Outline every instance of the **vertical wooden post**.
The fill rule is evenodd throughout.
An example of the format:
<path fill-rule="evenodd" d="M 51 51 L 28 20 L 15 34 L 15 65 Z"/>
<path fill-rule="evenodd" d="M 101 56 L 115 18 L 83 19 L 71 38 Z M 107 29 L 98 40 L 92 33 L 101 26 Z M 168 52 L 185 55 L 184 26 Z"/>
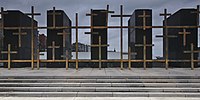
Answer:
<path fill-rule="evenodd" d="M 121 46 L 120 51 L 120 56 L 121 60 L 120 58 L 121 64 L 121 70 L 123 70 L 123 7 L 124 6 L 120 5 L 120 27 L 121 25 L 120 30 L 120 48 Z"/>
<path fill-rule="evenodd" d="M 40 68 L 40 52 L 38 48 L 37 50 L 37 70 L 41 69 Z"/>
<path fill-rule="evenodd" d="M 78 70 L 78 13 L 76 13 L 76 70 Z"/>
<path fill-rule="evenodd" d="M 145 46 L 143 48 L 143 62 L 144 70 L 146 70 L 146 36 L 144 34 L 143 39 L 143 43 Z"/>
<path fill-rule="evenodd" d="M 101 62 L 101 36 L 99 34 L 99 70 L 101 70 L 101 65 L 102 67 Z"/>
<path fill-rule="evenodd" d="M 9 43 L 8 45 L 8 70 L 12 69 L 11 68 L 11 60 L 10 55 L 11 47 Z"/>
<path fill-rule="evenodd" d="M 66 50 L 66 70 L 68 70 L 69 65 L 68 67 L 69 61 L 68 63 L 69 58 L 67 57 L 69 57 L 68 50 Z"/>
<path fill-rule="evenodd" d="M 131 69 L 131 47 L 128 47 L 128 65 L 130 71 Z"/>
<path fill-rule="evenodd" d="M 34 8 L 32 5 L 31 10 L 31 19 L 32 17 L 31 22 L 31 28 L 32 26 L 31 31 L 31 67 L 33 71 L 34 67 Z"/>
<path fill-rule="evenodd" d="M 191 70 L 194 70 L 194 52 L 193 54 L 194 50 L 194 46 L 192 42 L 191 44 Z"/>

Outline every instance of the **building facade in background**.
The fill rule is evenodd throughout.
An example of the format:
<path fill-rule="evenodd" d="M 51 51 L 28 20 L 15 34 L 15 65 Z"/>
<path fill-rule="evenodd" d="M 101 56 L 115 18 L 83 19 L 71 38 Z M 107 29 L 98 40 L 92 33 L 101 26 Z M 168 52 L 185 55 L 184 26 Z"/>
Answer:
<path fill-rule="evenodd" d="M 47 36 L 44 34 L 39 34 L 39 48 L 41 52 L 42 52 L 46 51 L 46 47 L 47 49 L 46 44 Z"/>
<path fill-rule="evenodd" d="M 93 20 L 92 21 L 92 26 L 107 26 L 107 13 L 105 13 L 105 10 L 92 10 L 92 14 L 95 14 L 95 16 L 91 16 Z M 99 36 L 101 36 L 101 44 L 104 45 L 102 44 L 107 44 L 107 30 L 106 28 L 104 29 L 92 29 L 92 32 L 96 32 L 99 34 L 92 34 L 91 37 L 91 45 L 99 45 Z M 91 47 L 91 59 L 94 60 L 98 60 L 99 58 L 99 47 Z M 107 59 L 107 47 L 101 47 L 101 58 L 105 60 Z"/>
<path fill-rule="evenodd" d="M 90 48 L 91 49 L 89 45 L 81 43 L 78 43 L 78 52 L 90 52 Z M 76 52 L 76 43 L 73 43 L 72 46 L 72 52 Z"/>
<path fill-rule="evenodd" d="M 3 33 L 4 37 L 3 46 L 3 51 L 7 51 L 8 49 L 8 44 L 11 44 L 11 51 L 17 51 L 17 54 L 11 54 L 11 59 L 18 60 L 30 60 L 31 58 L 31 38 L 32 40 L 31 33 L 31 29 L 4 29 Z M 1 22 L 3 22 L 5 27 L 30 27 L 32 26 L 31 19 L 28 15 L 26 15 L 20 11 L 16 10 L 9 10 L 4 12 L 8 13 L 4 15 L 4 20 Z M 38 30 L 36 29 L 33 30 L 34 36 L 34 59 L 36 59 L 36 51 L 38 48 Z M 26 67 L 30 66 L 30 63 L 12 63 L 14 67 Z M 38 25 L 37 21 L 34 20 L 34 26 L 37 27 Z M 21 39 L 19 39 L 19 33 L 21 30 L 21 33 L 26 33 L 22 35 L 21 34 Z M 7 59 L 7 54 L 3 54 L 3 59 Z M 20 42 L 21 40 L 21 45 L 20 45 L 19 41 Z"/>
<path fill-rule="evenodd" d="M 183 32 L 183 29 L 178 28 L 180 29 L 172 28 L 174 29 L 170 28 L 172 29 L 168 29 L 168 35 L 173 35 L 178 37 L 176 38 L 169 38 L 169 42 L 168 45 L 169 49 L 168 56 L 169 54 L 169 59 L 174 60 L 190 60 L 190 54 L 188 53 L 184 53 L 184 51 L 190 51 L 191 45 L 192 42 L 194 45 L 194 50 L 197 50 L 198 42 L 198 29 L 196 28 L 190 28 L 184 29 L 187 31 L 185 32 L 190 32 L 190 34 L 187 34 L 186 37 L 186 43 L 184 46 L 184 39 L 183 34 L 179 34 L 179 32 Z M 195 9 L 180 9 L 180 10 L 174 13 L 174 14 L 167 18 L 167 25 L 170 26 L 197 26 L 197 13 L 191 13 L 197 10 Z M 177 66 L 186 67 L 190 66 L 190 63 L 184 64 L 186 63 L 170 63 L 170 66 Z M 197 59 L 198 55 L 197 53 L 195 54 L 194 55 L 194 59 Z M 163 41 L 163 47 L 165 47 L 165 38 Z M 165 51 L 163 48 L 163 57 L 165 57 Z M 165 31 L 164 29 L 163 33 L 164 35 L 164 31 Z M 164 25 L 164 20 L 163 23 Z"/>
<path fill-rule="evenodd" d="M 2 30 L 0 29 L 0 51 L 4 50 L 3 49 L 3 36 L 4 38 Z M 2 26 L 2 20 L 0 18 L 0 28 Z M 3 57 L 1 53 L 0 55 L 0 59 L 4 58 Z M 0 63 L 0 66 L 3 66 L 3 63 Z"/>
<path fill-rule="evenodd" d="M 143 28 L 129 28 L 128 31 L 128 47 L 132 48 L 131 49 L 132 55 L 131 54 L 131 59 L 142 60 L 143 58 L 143 47 L 136 47 L 135 44 L 144 44 L 143 41 L 143 36 L 146 36 L 146 44 L 152 44 L 152 29 L 150 28 L 144 30 Z M 152 26 L 152 10 L 150 9 L 138 9 L 134 11 L 132 15 L 128 21 L 128 26 L 143 26 L 143 17 L 138 17 L 141 16 L 144 14 L 145 11 L 145 15 L 149 16 L 145 18 L 146 21 L 145 26 Z M 152 47 L 146 47 L 146 59 L 151 60 L 152 58 Z M 140 64 L 133 63 L 133 66 L 143 66 L 141 62 Z M 148 67 L 152 66 L 150 65 L 152 64 L 147 64 Z M 133 54 L 135 53 L 136 55 Z"/>
<path fill-rule="evenodd" d="M 55 59 L 58 60 L 65 59 L 66 55 L 66 50 L 68 51 L 69 59 L 71 58 L 71 28 L 67 28 L 69 29 L 47 29 L 47 58 L 48 60 L 52 60 L 53 56 L 52 52 L 52 48 L 48 48 L 48 46 L 52 46 L 52 42 L 54 41 L 55 42 L 55 46 L 59 46 L 59 48 L 56 48 L 55 51 Z M 52 28 L 55 21 L 55 27 L 71 26 L 71 21 L 64 11 L 62 10 L 55 10 L 55 14 L 54 15 L 53 10 L 48 10 L 47 13 L 47 26 Z M 65 64 L 63 63 L 50 63 L 52 64 L 48 64 L 48 66 L 63 66 L 64 68 Z M 64 37 L 63 39 L 63 33 L 64 35 L 65 33 Z M 65 40 L 63 43 L 64 38 L 65 38 Z M 63 45 L 64 43 L 65 42 L 65 45 Z M 54 18 L 55 16 L 55 20 Z"/>

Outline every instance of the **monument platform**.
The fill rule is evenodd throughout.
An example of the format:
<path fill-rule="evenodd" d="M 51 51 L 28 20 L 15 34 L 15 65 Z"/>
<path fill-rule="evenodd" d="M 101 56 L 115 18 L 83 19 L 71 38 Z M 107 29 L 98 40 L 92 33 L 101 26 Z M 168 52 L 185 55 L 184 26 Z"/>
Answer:
<path fill-rule="evenodd" d="M 141 68 L 134 68 L 131 70 L 128 69 L 120 70 L 120 68 L 103 68 L 100 70 L 97 68 L 79 68 L 79 70 L 72 68 L 67 70 L 64 68 L 42 68 L 39 70 L 31 70 L 31 68 L 15 68 L 8 70 L 5 68 L 0 68 L 0 100 L 18 100 L 30 98 L 31 99 L 52 99 L 67 100 L 65 99 L 74 100 L 93 100 L 91 99 L 100 100 L 130 100 L 135 100 L 139 99 L 146 100 L 158 100 L 162 99 L 169 100 L 186 100 L 195 99 L 197 100 L 200 96 L 200 68 L 196 68 L 194 71 L 189 68 L 171 68 L 167 70 L 163 68 L 149 68 L 145 70 Z"/>

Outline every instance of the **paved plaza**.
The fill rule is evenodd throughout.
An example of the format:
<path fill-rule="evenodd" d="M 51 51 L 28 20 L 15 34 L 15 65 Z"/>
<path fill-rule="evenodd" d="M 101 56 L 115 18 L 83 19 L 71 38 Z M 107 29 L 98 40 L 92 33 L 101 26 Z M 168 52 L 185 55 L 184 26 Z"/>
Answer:
<path fill-rule="evenodd" d="M 0 97 L 0 100 L 199 100 L 199 98 L 177 98 L 175 97 L 176 98 L 172 97 L 174 98 L 170 97 L 166 98 L 167 97 Z"/>
<path fill-rule="evenodd" d="M 121 70 L 119 69 L 121 68 L 103 68 L 100 70 L 97 68 L 80 68 L 77 70 L 74 68 L 70 68 L 67 70 L 64 68 L 40 68 L 38 71 L 37 69 L 31 70 L 31 68 L 13 68 L 10 70 L 9 70 L 6 68 L 0 68 L 0 76 L 200 76 L 200 68 L 195 68 L 197 69 L 192 70 L 189 68 L 170 68 L 167 70 L 164 68 L 147 68 L 147 70 L 145 70 L 142 68 L 132 68 L 132 70 L 127 69 Z"/>

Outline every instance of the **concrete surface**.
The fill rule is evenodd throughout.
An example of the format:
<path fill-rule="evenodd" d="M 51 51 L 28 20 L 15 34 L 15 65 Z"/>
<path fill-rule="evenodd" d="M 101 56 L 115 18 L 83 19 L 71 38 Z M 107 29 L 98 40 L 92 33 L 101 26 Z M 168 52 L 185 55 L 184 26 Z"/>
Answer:
<path fill-rule="evenodd" d="M 161 97 L 147 97 L 149 98 L 143 97 L 0 97 L 0 100 L 199 100 L 199 98 L 180 98 L 172 97 L 174 98 L 168 97 L 169 98 Z"/>
<path fill-rule="evenodd" d="M 132 68 L 132 70 L 124 69 L 125 70 L 120 70 L 120 68 L 102 68 L 102 70 L 100 70 L 97 68 L 79 68 L 79 70 L 77 70 L 74 68 L 70 68 L 67 70 L 64 68 L 41 68 L 40 70 L 36 70 L 38 69 L 31 70 L 31 68 L 13 68 L 10 70 L 9 70 L 6 68 L 0 68 L 0 76 L 200 76 L 200 68 L 196 68 L 195 70 L 191 70 L 190 68 L 170 68 L 167 70 L 164 68 L 147 68 L 147 70 L 145 70 L 142 68 Z"/>

